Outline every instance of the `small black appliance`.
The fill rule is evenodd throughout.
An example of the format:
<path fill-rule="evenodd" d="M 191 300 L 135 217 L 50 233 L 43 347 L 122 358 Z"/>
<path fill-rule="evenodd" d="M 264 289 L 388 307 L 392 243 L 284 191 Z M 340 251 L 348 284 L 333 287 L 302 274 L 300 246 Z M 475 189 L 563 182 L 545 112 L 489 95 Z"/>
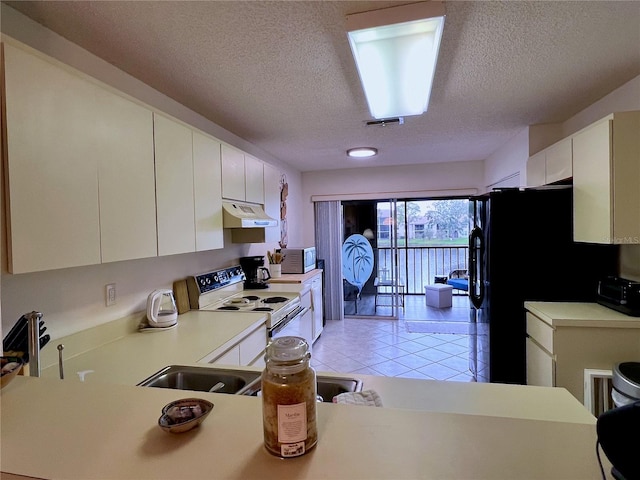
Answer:
<path fill-rule="evenodd" d="M 597 430 L 598 442 L 612 465 L 611 475 L 617 480 L 635 480 L 640 479 L 640 465 L 637 460 L 638 452 L 638 431 L 640 431 L 640 401 L 614 408 L 603 413 L 597 418 Z"/>
<path fill-rule="evenodd" d="M 245 274 L 244 289 L 261 289 L 268 288 L 267 280 L 271 278 L 270 274 L 268 269 L 264 267 L 264 257 L 260 256 L 251 256 L 247 257 L 241 257 L 239 262 L 240 262 L 241 267 Z"/>
<path fill-rule="evenodd" d="M 640 317 L 640 283 L 622 278 L 610 276 L 600 281 L 598 285 L 597 298 L 597 303 L 630 316 Z"/>

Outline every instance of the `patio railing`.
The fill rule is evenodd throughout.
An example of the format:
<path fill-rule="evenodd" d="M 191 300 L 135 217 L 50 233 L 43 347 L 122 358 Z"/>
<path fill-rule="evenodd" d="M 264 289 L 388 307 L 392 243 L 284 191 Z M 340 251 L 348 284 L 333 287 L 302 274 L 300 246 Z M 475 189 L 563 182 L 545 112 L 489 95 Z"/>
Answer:
<path fill-rule="evenodd" d="M 440 247 L 398 247 L 398 258 L 400 282 L 405 285 L 407 294 L 425 294 L 424 286 L 434 283 L 434 276 L 448 276 L 452 270 L 468 268 L 468 246 L 444 246 Z M 378 276 L 383 278 L 387 275 L 391 275 L 391 255 L 392 249 L 387 247 L 379 247 L 378 252 Z"/>

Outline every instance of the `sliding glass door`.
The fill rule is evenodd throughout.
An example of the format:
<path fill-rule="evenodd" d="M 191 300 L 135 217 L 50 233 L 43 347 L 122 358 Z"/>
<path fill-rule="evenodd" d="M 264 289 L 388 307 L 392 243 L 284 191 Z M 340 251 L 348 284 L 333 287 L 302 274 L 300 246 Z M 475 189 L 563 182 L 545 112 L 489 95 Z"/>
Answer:
<path fill-rule="evenodd" d="M 398 244 L 398 214 L 396 200 L 385 201 L 373 200 L 351 201 L 343 201 L 343 228 L 344 236 L 342 250 L 343 286 L 344 316 L 398 318 L 399 309 L 404 306 L 404 282 L 399 276 L 397 248 Z"/>

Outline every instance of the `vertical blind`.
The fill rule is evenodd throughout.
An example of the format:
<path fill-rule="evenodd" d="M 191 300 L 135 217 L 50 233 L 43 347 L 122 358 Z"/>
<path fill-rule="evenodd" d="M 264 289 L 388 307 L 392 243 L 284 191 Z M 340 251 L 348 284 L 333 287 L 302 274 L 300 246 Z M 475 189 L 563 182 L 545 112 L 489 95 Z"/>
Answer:
<path fill-rule="evenodd" d="M 342 270 L 341 252 L 343 235 L 342 230 L 342 213 L 340 200 L 315 202 L 315 241 L 317 258 L 325 260 L 325 282 L 324 311 L 327 320 L 344 320 L 343 299 Z"/>

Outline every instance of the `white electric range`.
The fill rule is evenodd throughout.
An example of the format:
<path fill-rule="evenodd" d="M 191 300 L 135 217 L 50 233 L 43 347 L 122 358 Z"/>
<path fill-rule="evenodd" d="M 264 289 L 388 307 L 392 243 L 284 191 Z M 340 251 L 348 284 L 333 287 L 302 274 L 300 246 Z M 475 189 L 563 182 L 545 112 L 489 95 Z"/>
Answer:
<path fill-rule="evenodd" d="M 298 324 L 308 309 L 301 305 L 300 297 L 297 293 L 281 292 L 270 292 L 269 289 L 243 290 L 245 275 L 240 266 L 234 266 L 189 277 L 187 281 L 191 309 L 230 313 L 255 313 L 267 316 L 267 330 L 270 338 L 288 335 L 299 335 Z"/>

